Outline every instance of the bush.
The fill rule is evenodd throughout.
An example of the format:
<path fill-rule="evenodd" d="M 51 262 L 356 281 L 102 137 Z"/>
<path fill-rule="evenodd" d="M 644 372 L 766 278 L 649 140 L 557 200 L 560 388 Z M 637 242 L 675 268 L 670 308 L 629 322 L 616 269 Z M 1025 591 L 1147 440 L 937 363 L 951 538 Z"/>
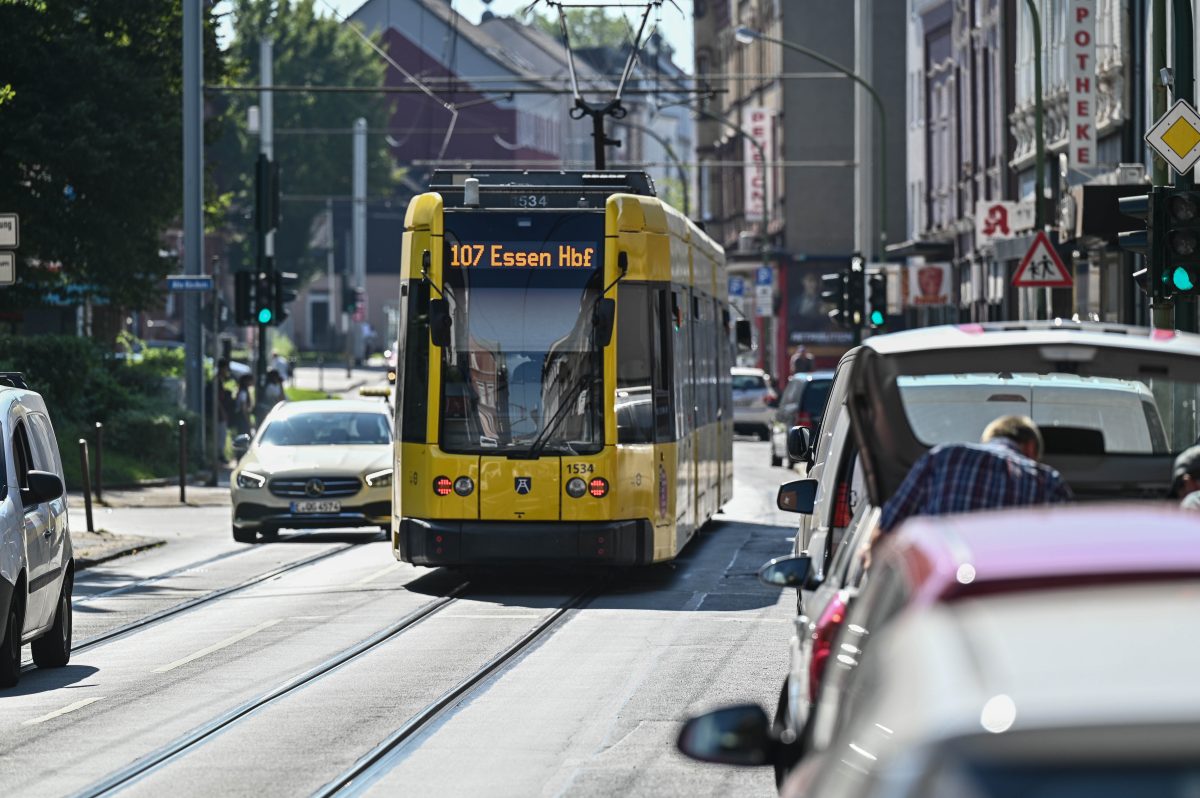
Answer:
<path fill-rule="evenodd" d="M 165 381 L 183 374 L 183 352 L 171 349 L 145 349 L 140 357 L 131 356 L 126 346 L 123 358 L 106 351 L 89 339 L 61 336 L 0 336 L 0 370 L 22 372 L 31 388 L 43 396 L 56 431 L 69 488 L 81 488 L 78 439 L 82 437 L 94 448 L 96 439 L 95 422 L 104 423 L 104 479 L 106 484 L 126 483 L 148 477 L 174 475 L 178 464 L 178 420 L 184 418 L 194 430 L 196 418 L 179 407 L 164 388 Z M 194 432 L 189 443 L 191 462 L 197 462 L 202 443 Z"/>

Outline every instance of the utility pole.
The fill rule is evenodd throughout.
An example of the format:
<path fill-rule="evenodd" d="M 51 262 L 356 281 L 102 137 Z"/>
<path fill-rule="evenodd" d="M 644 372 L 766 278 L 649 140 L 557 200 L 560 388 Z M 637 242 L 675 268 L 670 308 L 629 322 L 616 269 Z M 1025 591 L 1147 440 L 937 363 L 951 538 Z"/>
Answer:
<path fill-rule="evenodd" d="M 342 303 L 337 292 L 334 249 L 335 244 L 334 229 L 334 217 L 332 207 L 332 199 L 326 198 L 326 216 L 327 246 L 326 255 L 328 303 L 328 315 L 325 333 L 326 347 L 332 349 L 331 345 L 334 339 L 335 321 L 341 311 Z"/>
<path fill-rule="evenodd" d="M 260 92 L 260 154 L 270 162 L 273 158 L 273 93 L 270 89 L 273 84 L 273 42 L 267 37 L 260 40 L 260 85 L 265 88 Z M 258 222 L 258 245 L 256 271 L 256 285 L 261 286 L 270 278 L 263 278 L 274 256 L 274 231 L 264 219 Z M 270 326 L 256 322 L 257 346 L 255 367 L 256 385 L 260 391 L 265 385 L 269 350 Z"/>
<path fill-rule="evenodd" d="M 854 131 L 856 170 L 856 188 L 854 202 L 856 223 L 855 236 L 855 249 L 875 261 L 881 260 L 880 239 L 874 235 L 873 202 L 875 195 L 872 170 L 868 167 L 873 158 L 873 124 L 870 120 L 868 104 L 870 98 L 862 88 L 856 86 L 854 96 Z M 854 0 L 854 16 L 856 35 L 854 72 L 866 80 L 870 80 L 873 42 L 873 15 L 872 0 Z"/>
<path fill-rule="evenodd" d="M 1194 106 L 1194 27 L 1191 0 L 1173 0 L 1173 65 L 1172 80 L 1173 96 L 1176 101 L 1182 100 Z M 1195 296 L 1177 295 L 1175 299 L 1175 328 L 1186 332 L 1197 332 L 1197 312 Z M 1180 189 L 1194 188 L 1194 170 L 1189 170 L 1185 173 L 1177 173 L 1173 184 Z"/>
<path fill-rule="evenodd" d="M 367 121 L 360 117 L 354 121 L 353 148 L 352 207 L 352 232 L 353 284 L 356 289 L 365 289 L 367 227 L 366 226 L 366 186 L 367 182 L 366 149 Z M 354 322 L 351 331 L 353 349 L 347 366 L 348 371 L 353 360 L 364 348 L 363 322 Z M 367 300 L 364 292 L 364 313 L 366 312 Z"/>
<path fill-rule="evenodd" d="M 183 180 L 184 274 L 199 275 L 203 273 L 204 255 L 203 194 L 203 50 L 202 46 L 203 0 L 183 0 Z M 188 409 L 203 419 L 204 409 L 202 333 L 199 293 L 187 292 L 183 297 L 186 395 Z"/>

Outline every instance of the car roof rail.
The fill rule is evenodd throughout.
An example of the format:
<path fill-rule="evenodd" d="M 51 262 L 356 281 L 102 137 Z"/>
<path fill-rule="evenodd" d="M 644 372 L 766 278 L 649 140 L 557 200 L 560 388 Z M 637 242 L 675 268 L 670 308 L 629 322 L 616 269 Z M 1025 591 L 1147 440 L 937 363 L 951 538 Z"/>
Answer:
<path fill-rule="evenodd" d="M 0 372 L 0 385 L 25 390 L 30 390 L 22 372 Z"/>

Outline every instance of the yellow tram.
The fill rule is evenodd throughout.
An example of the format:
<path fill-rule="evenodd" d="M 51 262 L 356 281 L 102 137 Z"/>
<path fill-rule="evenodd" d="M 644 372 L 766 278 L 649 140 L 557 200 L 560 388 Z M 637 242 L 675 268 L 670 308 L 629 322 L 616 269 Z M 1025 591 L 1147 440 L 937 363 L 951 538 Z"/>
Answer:
<path fill-rule="evenodd" d="M 475 565 L 522 561 L 559 561 L 636 564 L 670 560 L 731 497 L 733 420 L 730 373 L 738 337 L 749 329 L 731 317 L 723 250 L 696 226 L 656 196 L 644 173 L 470 171 L 433 173 L 430 191 L 413 198 L 407 212 L 402 254 L 400 360 L 398 364 L 392 537 L 397 559 L 424 565 Z"/>

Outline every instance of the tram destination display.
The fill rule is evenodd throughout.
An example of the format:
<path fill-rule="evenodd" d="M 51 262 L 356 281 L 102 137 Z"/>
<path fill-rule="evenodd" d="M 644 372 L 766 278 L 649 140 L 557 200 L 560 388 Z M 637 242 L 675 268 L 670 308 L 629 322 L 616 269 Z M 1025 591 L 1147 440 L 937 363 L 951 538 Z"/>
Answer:
<path fill-rule="evenodd" d="M 593 269 L 600 265 L 596 244 L 551 241 L 537 242 L 514 241 L 484 243 L 448 243 L 448 263 L 451 268 L 538 269 Z"/>

